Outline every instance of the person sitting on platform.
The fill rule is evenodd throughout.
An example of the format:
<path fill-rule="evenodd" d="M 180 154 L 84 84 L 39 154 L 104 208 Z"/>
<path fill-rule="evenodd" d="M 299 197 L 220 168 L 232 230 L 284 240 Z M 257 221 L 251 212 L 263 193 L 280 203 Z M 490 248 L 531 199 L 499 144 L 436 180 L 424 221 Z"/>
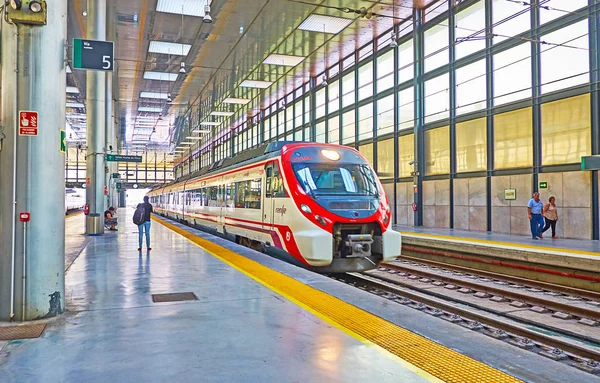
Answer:
<path fill-rule="evenodd" d="M 116 231 L 117 231 L 117 220 L 115 216 L 115 208 L 113 207 L 109 207 L 107 211 L 104 212 L 105 220 L 105 224 L 106 226 L 110 226 L 109 230 Z"/>

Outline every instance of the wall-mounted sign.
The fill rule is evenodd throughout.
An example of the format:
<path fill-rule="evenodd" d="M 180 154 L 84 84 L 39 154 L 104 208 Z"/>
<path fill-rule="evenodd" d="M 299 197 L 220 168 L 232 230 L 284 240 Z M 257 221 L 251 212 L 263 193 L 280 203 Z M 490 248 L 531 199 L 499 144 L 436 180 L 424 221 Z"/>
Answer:
<path fill-rule="evenodd" d="M 516 200 L 516 189 L 505 189 L 504 192 L 504 196 L 505 200 Z"/>
<path fill-rule="evenodd" d="M 19 135 L 24 136 L 38 136 L 38 111 L 19 111 Z"/>
<path fill-rule="evenodd" d="M 61 153 L 65 153 L 67 144 L 66 143 L 66 131 L 64 130 L 60 130 L 60 149 L 59 149 Z"/>
<path fill-rule="evenodd" d="M 109 162 L 142 162 L 142 156 L 126 155 L 107 154 L 106 157 L 106 161 Z"/>
<path fill-rule="evenodd" d="M 548 189 L 548 182 L 544 181 L 540 181 L 542 182 L 539 182 L 539 189 Z"/>
<path fill-rule="evenodd" d="M 113 43 L 114 42 L 78 39 L 73 39 L 73 69 L 81 69 L 107 71 L 112 71 L 113 69 L 114 50 Z"/>

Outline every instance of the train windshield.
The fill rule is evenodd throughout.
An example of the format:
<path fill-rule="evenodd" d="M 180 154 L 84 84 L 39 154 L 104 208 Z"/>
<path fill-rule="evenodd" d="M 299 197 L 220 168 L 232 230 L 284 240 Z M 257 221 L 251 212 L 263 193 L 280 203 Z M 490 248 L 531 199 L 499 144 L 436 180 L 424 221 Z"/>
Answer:
<path fill-rule="evenodd" d="M 294 171 L 298 180 L 308 194 L 314 197 L 321 195 L 335 195 L 372 196 L 379 197 L 379 193 L 377 183 L 374 175 L 369 166 L 362 164 L 302 163 L 300 164 L 294 164 Z"/>

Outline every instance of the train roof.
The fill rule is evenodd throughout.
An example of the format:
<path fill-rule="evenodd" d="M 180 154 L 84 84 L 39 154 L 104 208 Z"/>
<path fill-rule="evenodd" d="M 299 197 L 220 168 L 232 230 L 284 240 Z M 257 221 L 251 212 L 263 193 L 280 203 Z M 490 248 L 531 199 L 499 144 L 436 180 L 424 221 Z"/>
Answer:
<path fill-rule="evenodd" d="M 303 141 L 279 141 L 260 145 L 253 149 L 247 150 L 237 154 L 233 157 L 229 157 L 218 161 L 191 174 L 181 177 L 169 184 L 155 188 L 151 192 L 161 189 L 168 189 L 169 192 L 176 188 L 178 184 L 185 183 L 190 180 L 201 176 L 205 176 L 218 173 L 233 168 L 275 157 L 280 154 L 281 150 L 285 145 L 294 144 L 299 144 L 308 143 Z"/>

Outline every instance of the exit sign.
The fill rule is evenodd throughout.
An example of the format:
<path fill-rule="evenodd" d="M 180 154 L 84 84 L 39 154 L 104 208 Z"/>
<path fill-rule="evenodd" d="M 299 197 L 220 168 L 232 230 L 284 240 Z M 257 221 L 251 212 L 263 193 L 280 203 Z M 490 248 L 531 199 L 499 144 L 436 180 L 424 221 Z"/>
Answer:
<path fill-rule="evenodd" d="M 548 189 L 548 182 L 544 181 L 540 182 L 539 183 L 539 188 L 542 189 Z"/>
<path fill-rule="evenodd" d="M 125 155 L 107 154 L 106 157 L 106 161 L 109 162 L 142 162 L 142 156 Z"/>
<path fill-rule="evenodd" d="M 78 39 L 73 39 L 73 69 L 80 69 L 106 71 L 113 71 L 114 51 L 114 42 L 105 41 Z"/>

